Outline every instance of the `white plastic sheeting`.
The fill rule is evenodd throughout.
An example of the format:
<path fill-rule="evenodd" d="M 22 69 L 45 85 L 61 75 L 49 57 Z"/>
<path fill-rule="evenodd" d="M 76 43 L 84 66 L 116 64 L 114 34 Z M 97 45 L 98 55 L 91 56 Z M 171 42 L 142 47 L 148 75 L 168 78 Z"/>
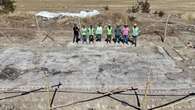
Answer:
<path fill-rule="evenodd" d="M 44 17 L 49 19 L 61 17 L 65 16 L 76 17 L 84 18 L 87 17 L 95 16 L 99 14 L 100 14 L 100 12 L 96 10 L 92 10 L 94 11 L 88 11 L 90 12 L 84 11 L 80 11 L 80 13 L 76 13 L 64 12 L 66 13 L 61 12 L 57 13 L 45 11 L 42 11 L 36 14 L 36 16 Z"/>

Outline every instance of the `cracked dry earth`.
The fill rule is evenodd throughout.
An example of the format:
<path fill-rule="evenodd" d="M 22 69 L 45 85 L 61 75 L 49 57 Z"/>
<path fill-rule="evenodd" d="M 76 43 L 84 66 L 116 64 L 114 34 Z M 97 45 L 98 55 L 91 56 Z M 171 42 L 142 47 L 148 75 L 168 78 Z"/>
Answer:
<path fill-rule="evenodd" d="M 174 53 L 167 48 L 162 46 L 158 46 L 151 42 L 146 44 L 144 40 L 140 40 L 140 45 L 136 48 L 132 46 L 125 48 L 117 47 L 113 44 L 108 46 L 103 43 L 97 43 L 95 46 L 91 45 L 85 45 L 68 43 L 65 47 L 54 47 L 49 48 L 45 47 L 41 48 L 25 46 L 18 46 L 2 48 L 0 50 L 0 70 L 1 68 L 0 79 L 1 80 L 0 87 L 3 88 L 11 88 L 20 84 L 27 83 L 20 88 L 31 87 L 38 87 L 45 86 L 46 81 L 43 77 L 45 76 L 45 72 L 47 72 L 49 76 L 48 80 L 50 85 L 54 85 L 60 82 L 62 83 L 64 88 L 83 89 L 95 90 L 100 89 L 111 89 L 119 87 L 137 87 L 144 90 L 145 84 L 149 79 L 152 83 L 151 89 L 165 89 L 169 90 L 176 89 L 185 89 L 194 90 L 194 81 L 193 77 L 194 71 L 194 59 L 189 59 L 185 62 L 186 61 L 180 61 L 183 57 L 182 58 Z M 53 43 L 48 41 L 48 44 Z"/>

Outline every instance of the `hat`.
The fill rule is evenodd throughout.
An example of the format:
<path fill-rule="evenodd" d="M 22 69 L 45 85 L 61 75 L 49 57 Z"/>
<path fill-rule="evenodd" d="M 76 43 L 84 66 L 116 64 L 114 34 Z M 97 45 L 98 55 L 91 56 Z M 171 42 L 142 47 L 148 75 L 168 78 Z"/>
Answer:
<path fill-rule="evenodd" d="M 128 23 L 125 23 L 124 26 L 128 26 Z"/>

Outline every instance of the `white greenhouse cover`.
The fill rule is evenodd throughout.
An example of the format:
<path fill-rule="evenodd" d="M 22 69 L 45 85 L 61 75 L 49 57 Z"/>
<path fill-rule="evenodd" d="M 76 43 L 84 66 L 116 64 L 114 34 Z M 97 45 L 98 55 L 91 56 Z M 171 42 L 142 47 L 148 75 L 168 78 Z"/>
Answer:
<path fill-rule="evenodd" d="M 65 16 L 74 17 L 78 17 L 83 18 L 88 17 L 95 16 L 99 14 L 100 14 L 100 12 L 96 10 L 92 10 L 94 11 L 88 11 L 90 12 L 84 11 L 80 11 L 80 13 L 76 13 L 64 12 L 66 13 L 61 12 L 57 13 L 45 11 L 42 11 L 36 14 L 35 16 L 37 16 L 44 17 L 49 19 L 61 17 Z"/>

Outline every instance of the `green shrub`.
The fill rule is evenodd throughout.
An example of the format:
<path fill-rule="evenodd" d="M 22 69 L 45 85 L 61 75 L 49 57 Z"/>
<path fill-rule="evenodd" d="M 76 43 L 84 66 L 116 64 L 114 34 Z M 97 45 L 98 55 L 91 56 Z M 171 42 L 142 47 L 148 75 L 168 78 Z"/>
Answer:
<path fill-rule="evenodd" d="M 150 13 L 151 9 L 150 8 L 150 2 L 149 4 L 148 0 L 143 1 L 145 2 L 141 1 L 138 1 L 136 5 L 132 6 L 132 8 L 127 10 L 128 14 L 130 12 L 134 13 L 138 13 L 140 11 L 143 13 Z"/>
<path fill-rule="evenodd" d="M 158 17 L 163 17 L 165 14 L 165 12 L 161 11 L 159 11 L 158 15 L 160 16 Z"/>
<path fill-rule="evenodd" d="M 162 17 L 166 14 L 165 13 L 164 11 L 156 11 L 152 14 L 159 15 L 157 16 Z"/>
<path fill-rule="evenodd" d="M 139 6 L 133 6 L 132 8 L 132 12 L 135 13 L 139 12 Z"/>
<path fill-rule="evenodd" d="M 140 3 L 141 7 L 142 13 L 150 13 L 151 9 L 150 11 L 150 2 L 149 4 L 148 0 L 147 0 L 144 2 Z"/>
<path fill-rule="evenodd" d="M 128 16 L 129 21 L 134 22 L 136 19 L 136 17 L 132 16 Z"/>
<path fill-rule="evenodd" d="M 16 7 L 15 2 L 17 1 L 13 0 L 2 0 L 1 5 L 0 13 L 7 13 L 12 12 L 13 13 L 15 11 Z"/>

